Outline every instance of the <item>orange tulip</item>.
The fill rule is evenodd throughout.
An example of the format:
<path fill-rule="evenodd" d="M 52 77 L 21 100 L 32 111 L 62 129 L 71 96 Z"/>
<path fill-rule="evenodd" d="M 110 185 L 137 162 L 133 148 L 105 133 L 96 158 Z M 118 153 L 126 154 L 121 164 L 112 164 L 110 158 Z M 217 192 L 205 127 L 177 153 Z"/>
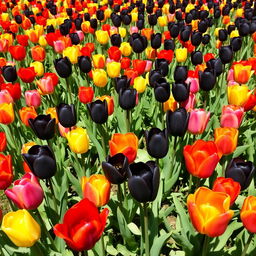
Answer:
<path fill-rule="evenodd" d="M 98 174 L 94 174 L 89 177 L 83 176 L 81 182 L 84 199 L 85 198 L 89 199 L 92 202 L 98 207 L 103 206 L 108 203 L 110 195 L 110 192 L 111 184 L 104 175 Z"/>
<path fill-rule="evenodd" d="M 132 163 L 135 159 L 137 155 L 138 145 L 138 140 L 137 136 L 133 133 L 128 133 L 124 134 L 116 133 L 117 134 L 113 134 L 111 140 L 109 141 L 110 155 L 113 156 L 117 154 L 118 153 L 123 153 L 128 159 L 129 163 Z"/>
<path fill-rule="evenodd" d="M 20 118 L 22 122 L 23 123 L 27 126 L 29 126 L 29 125 L 28 121 L 30 118 L 33 119 L 38 116 L 37 115 L 35 108 L 33 106 L 31 107 L 24 107 L 21 109 L 19 111 Z"/>
<path fill-rule="evenodd" d="M 252 233 L 256 233 L 256 197 L 254 196 L 248 196 L 244 201 L 240 214 L 241 219 L 245 228 L 250 232 Z"/>
<path fill-rule="evenodd" d="M 31 54 L 34 61 L 36 61 L 43 62 L 46 56 L 46 53 L 44 48 L 40 46 L 35 46 L 31 48 Z"/>
<path fill-rule="evenodd" d="M 242 84 L 246 84 L 248 81 L 250 77 L 251 73 L 252 66 L 250 65 L 235 64 L 234 67 L 234 79 L 237 83 Z"/>
<path fill-rule="evenodd" d="M 237 146 L 238 134 L 238 129 L 229 127 L 225 127 L 223 128 L 216 128 L 214 132 L 214 137 L 215 143 L 218 149 L 218 153 L 220 157 L 223 155 L 228 155 L 234 152 Z"/>
<path fill-rule="evenodd" d="M 9 124 L 13 122 L 14 120 L 14 112 L 13 108 L 12 103 L 4 103 L 0 104 L 0 123 L 8 125 Z"/>
<path fill-rule="evenodd" d="M 230 203 L 230 197 L 228 194 L 221 192 L 216 192 L 209 189 L 205 187 L 199 187 L 195 193 L 188 196 L 187 203 L 188 211 L 193 225 L 198 232 L 202 234 L 205 234 L 210 237 L 214 237 L 222 235 L 225 231 L 229 222 L 233 216 L 234 212 L 229 209 Z"/>

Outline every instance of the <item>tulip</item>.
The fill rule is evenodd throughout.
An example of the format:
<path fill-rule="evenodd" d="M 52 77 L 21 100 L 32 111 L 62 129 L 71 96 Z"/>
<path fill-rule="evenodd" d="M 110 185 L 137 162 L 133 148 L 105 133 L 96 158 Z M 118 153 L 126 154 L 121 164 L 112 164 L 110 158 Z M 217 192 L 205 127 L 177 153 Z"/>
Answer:
<path fill-rule="evenodd" d="M 212 141 L 210 141 L 196 140 L 193 145 L 186 145 L 183 149 L 183 156 L 184 154 L 186 168 L 190 174 L 196 177 L 202 178 L 206 178 L 210 177 L 213 173 L 219 161 L 218 150 L 216 144 Z"/>
<path fill-rule="evenodd" d="M 240 212 L 240 217 L 244 226 L 248 231 L 252 233 L 256 233 L 256 197 L 254 196 L 247 196 L 249 197 L 245 198 L 242 208 Z"/>
<path fill-rule="evenodd" d="M 101 44 L 107 44 L 109 40 L 109 36 L 107 31 L 99 30 L 98 29 L 95 33 L 97 41 Z"/>
<path fill-rule="evenodd" d="M 113 58 L 109 57 L 111 58 L 112 59 L 116 59 L 117 62 L 120 59 L 121 55 L 121 51 L 117 48 L 120 47 L 122 41 L 121 36 L 122 35 L 118 34 L 114 33 L 116 34 L 112 34 L 110 40 L 111 38 L 111 43 L 113 46 L 114 47 L 116 48 L 113 48 L 119 50 L 117 52 L 115 49 L 114 55 L 116 56 Z M 112 55 L 112 53 L 110 53 L 109 56 Z M 113 49 L 112 47 L 111 48 Z M 109 51 L 108 52 L 109 54 Z M 119 59 L 118 58 L 119 56 Z"/>
<path fill-rule="evenodd" d="M 31 48 L 31 54 L 34 61 L 36 61 L 43 62 L 45 58 L 46 54 L 45 49 L 43 47 L 39 46 L 35 46 Z"/>
<path fill-rule="evenodd" d="M 245 84 L 247 83 L 249 79 L 251 74 L 251 70 L 252 66 L 250 65 L 235 64 L 233 68 L 234 70 L 234 79 L 237 83 L 241 84 Z"/>
<path fill-rule="evenodd" d="M 44 77 L 40 79 L 37 83 L 37 87 L 38 85 L 40 92 L 39 90 L 40 94 L 45 95 L 54 93 L 55 87 L 53 81 L 53 79 L 49 76 L 44 76 Z"/>
<path fill-rule="evenodd" d="M 234 152 L 237 146 L 238 134 L 238 130 L 234 128 L 226 127 L 222 128 L 216 128 L 214 131 L 214 139 L 218 149 L 219 154 L 222 155 L 228 155 Z"/>
<path fill-rule="evenodd" d="M 0 104 L 5 103 L 10 104 L 8 103 L 13 103 L 13 99 L 11 95 L 8 90 L 2 89 L 0 92 Z"/>
<path fill-rule="evenodd" d="M 12 66 L 6 65 L 8 66 L 4 66 L 2 70 L 4 78 L 7 82 L 12 82 L 12 83 L 17 79 L 17 75 L 16 68 Z"/>
<path fill-rule="evenodd" d="M 35 133 L 38 138 L 42 140 L 48 140 L 54 137 L 55 131 L 55 118 L 53 118 L 52 120 L 50 115 L 38 115 L 37 117 L 33 119 L 29 119 L 28 122 L 30 126 Z"/>
<path fill-rule="evenodd" d="M 91 61 L 89 57 L 87 56 L 81 56 L 79 57 L 78 58 L 78 62 L 80 70 L 85 73 L 89 73 L 91 71 L 92 67 Z"/>
<path fill-rule="evenodd" d="M 105 227 L 108 214 L 109 210 L 106 208 L 99 214 L 97 207 L 91 202 L 86 198 L 76 204 L 71 207 L 65 214 L 63 220 L 63 224 L 58 224 L 54 226 L 54 231 L 55 235 L 65 240 L 69 247 L 76 251 L 81 251 L 88 250 L 92 249 L 95 244 L 100 238 L 102 234 Z"/>
<path fill-rule="evenodd" d="M 130 38 L 129 41 L 130 44 L 132 48 L 135 53 L 141 53 L 146 49 L 147 45 L 147 40 L 145 36 L 141 36 L 141 35 L 137 33 L 133 33 Z"/>
<path fill-rule="evenodd" d="M 115 155 L 111 157 L 112 156 L 108 156 L 106 160 L 102 162 L 102 168 L 106 177 L 110 183 L 111 182 L 113 184 L 120 184 L 124 182 L 127 178 L 128 163 L 128 159 L 127 158 L 124 154 L 120 153 L 119 153 Z"/>
<path fill-rule="evenodd" d="M 138 97 L 136 89 L 131 88 L 123 89 L 121 88 L 119 91 L 119 104 L 121 108 L 125 110 L 129 110 L 133 108 L 134 108 L 137 103 L 137 97 Z"/>
<path fill-rule="evenodd" d="M 133 69 L 134 70 L 138 72 L 138 75 L 142 75 L 145 71 L 146 66 L 147 62 L 144 60 L 143 60 L 136 59 L 132 61 Z"/>
<path fill-rule="evenodd" d="M 180 102 L 180 106 L 186 109 L 187 111 L 188 112 L 189 112 L 194 109 L 194 107 L 196 103 L 196 98 L 195 94 L 190 92 L 188 99 L 186 101 Z"/>
<path fill-rule="evenodd" d="M 118 62 L 113 62 L 115 61 L 108 63 L 107 64 L 107 73 L 110 78 L 114 78 L 119 76 L 120 74 L 121 68 L 121 64 Z"/>
<path fill-rule="evenodd" d="M 221 127 L 232 127 L 238 129 L 240 126 L 243 119 L 244 114 L 244 110 L 242 107 L 230 105 L 225 105 L 227 106 L 223 106 L 222 110 L 221 121 L 220 119 Z"/>
<path fill-rule="evenodd" d="M 94 92 L 92 87 L 86 87 L 83 86 L 79 87 L 78 95 L 79 101 L 85 104 L 92 102 L 94 96 Z"/>
<path fill-rule="evenodd" d="M 103 69 L 105 67 L 105 63 L 106 59 L 105 61 L 105 56 L 101 54 L 97 54 L 92 56 L 93 62 L 93 64 L 94 68 L 101 69 Z"/>
<path fill-rule="evenodd" d="M 114 110 L 114 100 L 112 96 L 106 95 L 102 95 L 104 96 L 98 97 L 97 96 L 96 100 L 101 100 L 103 103 L 105 99 L 107 101 L 108 113 L 109 116 L 113 114 Z"/>
<path fill-rule="evenodd" d="M 201 89 L 205 91 L 209 91 L 213 89 L 216 82 L 216 70 L 206 69 L 202 72 L 203 71 L 199 71 L 199 84 Z"/>
<path fill-rule="evenodd" d="M 161 47 L 162 37 L 161 33 L 155 33 L 157 34 L 152 34 L 151 37 L 151 45 L 153 49 L 157 49 Z"/>
<path fill-rule="evenodd" d="M 65 42 L 62 40 L 57 40 L 53 42 L 54 45 L 54 49 L 56 53 L 62 53 L 65 48 Z"/>
<path fill-rule="evenodd" d="M 59 107 L 56 107 L 57 111 L 57 113 L 58 119 L 61 125 L 66 128 L 69 128 L 76 125 L 77 119 L 75 108 L 73 104 L 67 105 L 69 104 L 62 103 L 57 106 Z"/>
<path fill-rule="evenodd" d="M 254 176 L 255 172 L 255 167 L 251 161 L 246 161 L 246 163 L 243 159 L 239 158 L 235 158 L 231 160 L 227 166 L 225 173 L 225 177 L 227 178 L 231 178 L 235 181 L 240 183 L 241 187 L 241 190 L 245 190 L 250 184 Z"/>
<path fill-rule="evenodd" d="M 240 35 L 237 34 L 237 31 L 232 31 L 231 35 L 230 36 L 231 39 L 230 44 L 234 52 L 236 52 L 240 50 L 242 46 L 242 38 L 238 36 Z"/>
<path fill-rule="evenodd" d="M 40 106 L 41 104 L 41 97 L 40 93 L 36 90 L 30 90 L 25 92 L 25 97 L 26 105 L 28 106 L 32 106 L 36 108 Z"/>
<path fill-rule="evenodd" d="M 159 54 L 158 57 L 158 59 L 156 59 L 155 64 L 156 69 L 159 70 L 162 76 L 167 76 L 169 71 L 169 65 L 168 67 L 169 63 L 168 60 L 167 60 L 163 58 L 159 58 Z"/>
<path fill-rule="evenodd" d="M 9 155 L 6 156 L 2 154 L 0 154 L 0 189 L 3 190 L 4 190 L 10 186 L 12 182 L 13 178 L 12 161 L 11 156 Z"/>
<path fill-rule="evenodd" d="M 0 106 L 0 122 L 1 124 L 5 124 L 7 125 L 13 122 L 15 117 L 14 114 L 13 106 L 12 103 L 1 103 Z"/>
<path fill-rule="evenodd" d="M 96 69 L 92 71 L 93 75 L 93 80 L 94 84 L 98 87 L 104 87 L 106 86 L 108 82 L 108 78 L 106 73 L 105 70 L 101 69 Z"/>
<path fill-rule="evenodd" d="M 174 79 L 176 83 L 181 82 L 179 83 L 185 82 L 185 81 L 187 78 L 188 74 L 188 70 L 187 66 L 176 66 L 174 72 Z"/>
<path fill-rule="evenodd" d="M 149 74 L 149 83 L 151 87 L 154 87 L 156 81 L 160 79 L 161 77 L 162 79 L 162 75 L 160 71 L 161 70 L 151 70 Z"/>
<path fill-rule="evenodd" d="M 213 58 L 209 60 L 209 62 L 208 60 L 206 64 L 208 68 L 208 69 L 212 70 L 211 69 L 215 71 L 216 75 L 216 76 L 220 76 L 222 74 L 223 70 L 223 65 L 220 59 L 221 58 L 215 59 Z"/>
<path fill-rule="evenodd" d="M 36 61 L 32 63 L 31 62 L 30 67 L 33 67 L 37 77 L 38 76 L 40 77 L 44 75 L 44 68 L 43 63 L 39 62 L 40 61 Z"/>
<path fill-rule="evenodd" d="M 210 112 L 208 112 L 203 109 L 194 109 L 190 111 L 190 114 L 188 126 L 188 131 L 193 134 L 202 134 L 204 131 L 208 123 L 210 116 Z"/>
<path fill-rule="evenodd" d="M 70 131 L 66 134 L 66 137 L 68 141 L 71 151 L 77 154 L 82 154 L 87 152 L 89 148 L 89 138 L 86 129 L 80 128 L 82 127 L 78 127 Z"/>
<path fill-rule="evenodd" d="M 113 134 L 110 141 L 109 140 L 110 156 L 113 156 L 119 153 L 121 153 L 125 155 L 128 159 L 129 163 L 132 163 L 135 159 L 137 155 L 138 145 L 138 140 L 137 136 L 133 133 L 119 134 L 121 133 L 117 133 Z"/>
<path fill-rule="evenodd" d="M 54 60 L 54 63 L 55 69 L 59 76 L 63 78 L 67 78 L 71 75 L 72 71 L 72 68 L 71 63 L 68 57 L 63 57 L 65 58 L 61 58 Z"/>
<path fill-rule="evenodd" d="M 54 154 L 49 146 L 42 146 L 36 145 L 31 147 L 28 151 L 28 153 L 22 154 L 22 155 L 24 159 L 35 176 L 36 176 L 41 179 L 48 179 L 55 175 L 56 171 L 56 162 Z"/>
<path fill-rule="evenodd" d="M 155 162 L 153 161 L 149 161 L 145 163 L 141 162 L 130 164 L 128 170 L 128 187 L 131 194 L 134 199 L 141 203 L 149 202 L 150 201 L 154 201 L 157 195 L 160 181 L 160 176 L 159 169 Z"/>
<path fill-rule="evenodd" d="M 76 64 L 78 62 L 79 48 L 75 46 L 70 46 L 72 47 L 68 47 L 63 50 L 63 55 L 64 59 L 66 56 L 72 64 Z"/>
<path fill-rule="evenodd" d="M 32 83 L 34 80 L 37 74 L 34 67 L 29 67 L 27 68 L 20 68 L 17 73 L 21 80 L 25 83 Z"/>
<path fill-rule="evenodd" d="M 108 54 L 110 59 L 116 61 L 114 62 L 119 62 L 121 58 L 121 54 L 122 54 L 120 50 L 117 46 L 113 46 L 108 49 Z"/>
<path fill-rule="evenodd" d="M 177 136 L 183 137 L 187 130 L 189 118 L 189 113 L 183 108 L 179 108 L 173 112 L 170 110 L 167 111 L 166 116 L 167 129 L 168 133 L 169 134 L 176 137 Z"/>
<path fill-rule="evenodd" d="M 115 89 L 118 94 L 121 88 L 124 89 L 129 88 L 131 79 L 128 79 L 126 75 L 123 75 L 123 76 L 115 78 Z"/>
<path fill-rule="evenodd" d="M 13 83 L 9 83 L 7 84 L 2 84 L 1 87 L 2 90 L 7 90 L 10 94 L 14 101 L 19 100 L 21 96 L 21 87 L 19 83 L 11 84 Z"/>
<path fill-rule="evenodd" d="M 172 90 L 172 94 L 175 100 L 178 102 L 186 101 L 189 97 L 190 93 L 190 85 L 189 85 L 184 82 L 185 83 L 180 82 L 182 83 L 173 83 Z"/>
<path fill-rule="evenodd" d="M 19 111 L 20 118 L 22 122 L 23 123 L 27 126 L 29 126 L 29 122 L 28 121 L 29 119 L 33 119 L 36 118 L 37 114 L 37 113 L 34 107 L 33 106 L 31 107 L 24 107 L 21 109 Z"/>
<path fill-rule="evenodd" d="M 5 192 L 6 196 L 14 202 L 17 207 L 21 209 L 34 210 L 42 203 L 44 196 L 43 190 L 42 189 L 36 177 L 31 173 L 26 173 L 21 179 L 17 180 L 13 183 L 13 187 L 10 189 L 5 190 Z"/>
<path fill-rule="evenodd" d="M 7 140 L 5 132 L 0 132 L 0 152 L 1 152 L 5 151 L 7 144 Z"/>
<path fill-rule="evenodd" d="M 180 48 L 175 50 L 175 54 L 177 62 L 185 62 L 187 58 L 187 48 Z"/>
<path fill-rule="evenodd" d="M 27 210 L 24 209 L 13 212 L 10 212 L 5 215 L 4 215 L 1 227 L 3 231 L 16 246 L 21 247 L 32 247 L 40 238 L 41 234 L 41 230 L 39 225 L 30 214 Z"/>
<path fill-rule="evenodd" d="M 202 64 L 203 60 L 203 57 L 202 52 L 198 51 L 193 51 L 191 54 L 191 61 L 193 65 L 195 65 Z"/>
<path fill-rule="evenodd" d="M 153 128 L 148 131 L 145 131 L 145 135 L 147 150 L 150 156 L 157 158 L 161 158 L 165 157 L 168 152 L 169 143 L 168 142 L 168 138 L 167 129 L 164 129 L 162 132 L 160 129 L 156 128 Z"/>
<path fill-rule="evenodd" d="M 82 185 L 83 197 L 88 199 L 92 202 L 98 207 L 100 207 L 105 205 L 109 202 L 111 184 L 105 176 L 100 174 L 95 174 L 88 177 L 82 177 L 81 184 Z"/>
<path fill-rule="evenodd" d="M 198 232 L 202 234 L 205 234 L 210 237 L 216 237 L 222 235 L 225 231 L 229 222 L 233 218 L 234 212 L 229 209 L 230 203 L 230 198 L 228 194 L 221 192 L 216 192 L 209 189 L 205 187 L 199 187 L 194 194 L 190 194 L 187 199 L 187 205 L 189 214 L 193 225 Z"/>
<path fill-rule="evenodd" d="M 94 122 L 97 123 L 102 124 L 106 122 L 108 118 L 108 105 L 106 100 L 100 101 L 102 100 L 97 100 L 93 102 L 88 104 L 87 105 L 88 110 L 91 117 Z"/>
<path fill-rule="evenodd" d="M 136 77 L 134 80 L 134 83 L 133 88 L 135 88 L 138 93 L 143 93 L 146 89 L 146 83 L 147 85 L 146 79 L 141 76 L 138 76 L 140 77 Z"/>
<path fill-rule="evenodd" d="M 228 86 L 228 102 L 230 105 L 243 106 L 246 102 L 249 96 L 250 95 L 248 91 L 248 87 L 245 85 L 230 85 L 232 86 Z"/>
<path fill-rule="evenodd" d="M 174 96 L 170 96 L 168 100 L 167 101 L 163 103 L 163 108 L 164 112 L 167 112 L 169 110 L 173 112 L 175 111 L 177 107 L 177 103 L 173 97 Z"/>
<path fill-rule="evenodd" d="M 15 45 L 17 46 L 11 46 L 9 47 L 9 51 L 13 58 L 18 61 L 24 60 L 26 56 L 26 48 L 24 46 L 20 45 Z"/>
<path fill-rule="evenodd" d="M 221 48 L 219 50 L 219 56 L 223 64 L 226 64 L 231 62 L 233 58 L 233 51 L 231 47 L 232 46 L 221 46 Z"/>
<path fill-rule="evenodd" d="M 168 100 L 170 96 L 170 85 L 166 80 L 165 78 L 161 78 L 154 82 L 154 92 L 156 100 L 163 103 L 164 102 Z"/>

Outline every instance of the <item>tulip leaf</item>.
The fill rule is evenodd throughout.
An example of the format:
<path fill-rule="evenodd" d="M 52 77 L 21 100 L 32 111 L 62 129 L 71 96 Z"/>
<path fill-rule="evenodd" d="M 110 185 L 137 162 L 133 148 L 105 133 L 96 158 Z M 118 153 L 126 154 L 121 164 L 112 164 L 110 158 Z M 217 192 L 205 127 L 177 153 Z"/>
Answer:
<path fill-rule="evenodd" d="M 124 245 L 118 244 L 117 247 L 117 249 L 121 255 L 125 256 L 129 255 L 130 256 L 136 256 L 137 254 L 130 252 Z"/>
<path fill-rule="evenodd" d="M 132 222 L 127 225 L 130 231 L 134 234 L 140 236 L 141 235 L 141 231 L 135 223 Z"/>
<path fill-rule="evenodd" d="M 249 147 L 253 146 L 253 144 L 249 144 L 249 145 L 238 146 L 233 154 L 232 158 L 236 158 L 237 157 L 244 153 Z"/>
<path fill-rule="evenodd" d="M 168 232 L 170 233 L 166 233 L 160 236 L 155 238 L 153 244 L 151 248 L 150 253 L 151 256 L 160 255 L 161 250 L 164 244 L 170 237 L 172 233 L 173 232 Z"/>

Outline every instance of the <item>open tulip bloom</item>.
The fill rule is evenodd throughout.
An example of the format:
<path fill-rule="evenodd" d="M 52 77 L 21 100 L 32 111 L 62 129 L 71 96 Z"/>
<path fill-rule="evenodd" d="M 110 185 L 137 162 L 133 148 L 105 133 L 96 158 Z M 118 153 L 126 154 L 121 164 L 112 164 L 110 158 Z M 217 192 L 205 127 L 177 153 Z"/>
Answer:
<path fill-rule="evenodd" d="M 256 222 L 255 178 L 256 146 L 256 2 L 251 0 L 123 0 L 81 0 L 27 1 L 9 0 L 0 2 L 0 188 L 0 246 L 0 255 L 67 255 L 71 256 L 142 255 L 146 256 L 171 255 L 207 256 L 211 255 L 256 256 L 255 244 Z"/>

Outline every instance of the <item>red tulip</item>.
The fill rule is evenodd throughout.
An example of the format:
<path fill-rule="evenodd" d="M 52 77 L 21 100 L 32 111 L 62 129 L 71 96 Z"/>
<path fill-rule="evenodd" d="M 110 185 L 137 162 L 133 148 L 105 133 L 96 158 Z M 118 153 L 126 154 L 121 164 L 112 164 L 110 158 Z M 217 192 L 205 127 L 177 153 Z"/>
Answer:
<path fill-rule="evenodd" d="M 241 219 L 245 228 L 250 232 L 252 233 L 256 233 L 256 197 L 254 196 L 248 196 L 244 201 L 240 214 Z"/>
<path fill-rule="evenodd" d="M 18 61 L 24 60 L 24 59 L 26 56 L 26 50 L 24 46 L 20 45 L 15 45 L 17 46 L 11 46 L 9 47 L 9 51 L 14 59 Z"/>
<path fill-rule="evenodd" d="M 132 61 L 133 69 L 134 70 L 138 72 L 138 75 L 142 75 L 145 71 L 146 66 L 147 62 L 144 60 L 143 60 L 136 59 Z"/>
<path fill-rule="evenodd" d="M 4 190 L 9 187 L 12 182 L 13 178 L 12 163 L 11 156 L 9 155 L 6 156 L 2 154 L 0 154 L 0 189 L 3 190 Z"/>
<path fill-rule="evenodd" d="M 4 84 L 6 83 L 2 84 L 1 85 L 1 90 L 5 90 L 4 89 L 8 91 L 12 97 L 14 101 L 19 100 L 21 96 L 21 88 L 19 83 L 17 83 L 13 84 L 9 83 Z"/>
<path fill-rule="evenodd" d="M 1 152 L 5 151 L 7 144 L 7 140 L 5 132 L 0 132 L 0 152 Z"/>
<path fill-rule="evenodd" d="M 122 69 L 126 69 L 130 68 L 131 62 L 130 58 L 126 57 L 123 57 L 121 60 L 121 67 Z"/>
<path fill-rule="evenodd" d="M 16 38 L 19 44 L 25 47 L 29 45 L 28 44 L 29 36 L 27 35 L 17 35 L 17 37 Z"/>
<path fill-rule="evenodd" d="M 121 52 L 118 47 L 114 46 L 113 46 L 109 48 L 108 51 L 109 58 L 117 62 L 119 62 L 119 61 L 121 58 L 122 53 Z"/>
<path fill-rule="evenodd" d="M 94 96 L 94 92 L 92 87 L 86 87 L 83 86 L 79 87 L 79 89 L 78 95 L 80 102 L 84 103 L 85 104 L 92 102 Z"/>
<path fill-rule="evenodd" d="M 18 71 L 18 75 L 23 82 L 28 83 L 32 83 L 34 80 L 36 76 L 36 71 L 35 73 L 34 67 L 30 67 L 26 68 L 20 68 Z"/>
<path fill-rule="evenodd" d="M 105 227 L 108 214 L 109 210 L 106 208 L 99 214 L 97 207 L 90 201 L 86 197 L 70 208 L 64 215 L 63 224 L 58 224 L 54 226 L 54 231 L 55 235 L 65 240 L 65 241 L 69 247 L 76 251 L 90 250 L 100 238 L 102 234 Z"/>

